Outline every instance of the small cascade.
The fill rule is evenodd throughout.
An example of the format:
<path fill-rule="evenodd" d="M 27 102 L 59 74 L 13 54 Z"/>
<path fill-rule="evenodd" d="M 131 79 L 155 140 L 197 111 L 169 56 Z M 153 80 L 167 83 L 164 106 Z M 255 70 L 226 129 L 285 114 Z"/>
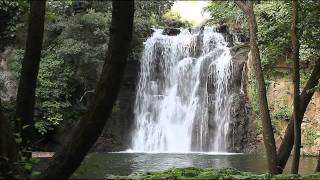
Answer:
<path fill-rule="evenodd" d="M 156 29 L 152 36 L 146 41 L 141 61 L 141 68 L 135 104 L 135 130 L 133 133 L 131 150 L 139 152 L 181 152 L 202 151 L 227 152 L 227 135 L 229 126 L 231 102 L 229 94 L 229 89 L 232 72 L 232 65 L 230 51 L 224 38 L 221 34 L 214 31 L 215 28 L 205 27 L 197 30 L 180 29 L 180 33 L 175 36 L 164 35 L 162 29 Z"/>

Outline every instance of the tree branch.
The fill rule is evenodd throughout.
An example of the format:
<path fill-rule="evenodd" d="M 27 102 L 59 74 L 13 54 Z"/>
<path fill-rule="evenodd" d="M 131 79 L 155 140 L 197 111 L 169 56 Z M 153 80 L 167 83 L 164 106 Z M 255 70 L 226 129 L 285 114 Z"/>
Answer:
<path fill-rule="evenodd" d="M 301 125 L 303 118 L 304 114 L 306 111 L 308 105 L 314 93 L 314 91 L 309 91 L 314 88 L 318 85 L 320 77 L 320 59 L 316 61 L 316 62 L 310 77 L 301 93 L 300 98 L 300 107 L 299 111 L 300 111 L 298 119 L 298 120 Z M 294 128 L 294 122 L 293 117 L 292 115 L 290 121 L 287 126 L 284 137 L 278 149 L 278 153 L 277 154 L 278 158 L 278 162 L 277 165 L 283 170 L 291 153 L 292 148 L 294 143 L 294 136 L 293 132 Z"/>
<path fill-rule="evenodd" d="M 246 2 L 247 1 L 243 1 L 238 0 L 234 1 L 237 6 L 243 11 L 246 13 L 248 12 L 249 8 Z"/>

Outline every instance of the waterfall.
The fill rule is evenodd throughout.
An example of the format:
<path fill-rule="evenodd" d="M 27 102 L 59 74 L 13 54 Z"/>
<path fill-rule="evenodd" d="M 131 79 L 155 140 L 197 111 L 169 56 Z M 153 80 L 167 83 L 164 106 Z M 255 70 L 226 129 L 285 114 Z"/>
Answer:
<path fill-rule="evenodd" d="M 145 41 L 143 54 L 141 60 L 141 67 L 135 105 L 135 129 L 132 136 L 132 143 L 131 150 L 139 152 L 180 152 L 203 151 L 227 152 L 227 136 L 230 119 L 230 104 L 229 87 L 232 71 L 232 65 L 230 51 L 224 38 L 220 33 L 215 32 L 214 28 L 209 27 L 205 27 L 197 30 L 180 29 L 181 32 L 175 36 L 163 35 L 163 29 L 156 29 L 152 36 Z"/>

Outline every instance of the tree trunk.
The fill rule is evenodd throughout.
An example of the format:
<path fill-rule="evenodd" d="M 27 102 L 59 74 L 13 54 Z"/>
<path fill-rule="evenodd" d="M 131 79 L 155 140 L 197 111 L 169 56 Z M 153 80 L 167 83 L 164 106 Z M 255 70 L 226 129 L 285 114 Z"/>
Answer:
<path fill-rule="evenodd" d="M 80 120 L 75 129 L 71 132 L 70 137 L 60 150 L 56 153 L 46 169 L 43 172 L 39 178 L 44 179 L 65 179 L 69 178 L 79 165 L 87 153 L 101 133 L 108 118 L 109 117 L 116 99 L 125 67 L 129 51 L 129 48 L 132 36 L 132 31 L 134 11 L 134 1 L 119 1 L 113 0 L 112 20 L 110 30 L 110 37 L 107 55 L 100 79 L 97 86 L 95 95 L 85 115 Z"/>
<path fill-rule="evenodd" d="M 269 172 L 272 174 L 278 174 L 277 165 L 276 147 L 271 119 L 268 106 L 264 77 L 261 65 L 260 54 L 259 49 L 257 43 L 257 25 L 255 16 L 253 8 L 253 1 L 235 1 L 238 6 L 242 9 L 248 18 L 250 35 L 250 43 L 251 53 L 254 64 L 255 70 L 255 74 L 257 82 L 259 107 L 261 114 L 263 133 L 263 138 L 266 151 Z"/>
<path fill-rule="evenodd" d="M 19 85 L 17 95 L 16 113 L 18 122 L 16 126 L 16 131 L 21 132 L 22 142 L 22 147 L 28 147 L 32 140 L 34 129 L 33 117 L 35 100 L 35 92 L 37 79 L 39 68 L 42 46 L 44 28 L 45 6 L 46 2 L 44 1 L 30 1 L 30 13 L 28 23 L 28 31 L 27 35 L 26 46 L 21 72 Z"/>
<path fill-rule="evenodd" d="M 315 170 L 316 174 L 318 172 L 320 172 L 320 149 L 319 152 L 318 156 L 317 165 Z"/>
<path fill-rule="evenodd" d="M 299 168 L 300 155 L 301 141 L 301 125 L 298 120 L 300 111 L 299 112 L 300 101 L 299 103 L 300 97 L 300 85 L 300 74 L 299 69 L 300 71 L 299 62 L 299 44 L 297 36 L 297 32 L 298 10 L 298 4 L 297 0 L 293 0 L 292 3 L 292 18 L 291 31 L 292 55 L 292 59 L 294 66 L 294 73 L 293 77 L 294 89 L 294 98 L 293 102 L 294 106 L 293 116 L 294 124 L 294 150 L 291 171 L 292 174 L 298 174 Z"/>
<path fill-rule="evenodd" d="M 320 60 L 317 60 L 314 67 L 310 77 L 307 82 L 300 96 L 300 102 L 299 111 L 298 116 L 299 114 L 298 120 L 300 127 L 302 122 L 304 114 L 311 99 L 314 93 L 312 89 L 316 87 L 318 85 L 320 78 Z M 282 140 L 277 153 L 278 158 L 278 162 L 277 164 L 280 169 L 280 173 L 282 172 L 284 168 L 291 153 L 292 148 L 294 143 L 294 119 L 292 115 L 290 121 L 287 126 L 283 140 Z"/>
<path fill-rule="evenodd" d="M 2 112 L 1 99 L 0 102 L 0 179 L 2 177 L 6 179 L 13 179 L 16 174 L 14 172 L 14 163 L 17 162 L 18 158 L 18 149 L 13 136 L 12 126 L 8 120 L 4 115 Z"/>

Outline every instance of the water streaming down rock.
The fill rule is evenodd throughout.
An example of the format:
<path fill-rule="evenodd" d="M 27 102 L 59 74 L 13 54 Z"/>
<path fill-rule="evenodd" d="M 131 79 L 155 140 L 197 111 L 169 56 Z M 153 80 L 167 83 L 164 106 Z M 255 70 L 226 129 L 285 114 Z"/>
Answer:
<path fill-rule="evenodd" d="M 142 56 L 140 76 L 137 92 L 135 107 L 135 122 L 136 127 L 132 139 L 132 150 L 142 152 L 178 152 L 207 151 L 226 152 L 228 149 L 227 137 L 230 119 L 231 99 L 229 93 L 229 87 L 232 74 L 232 65 L 230 51 L 224 38 L 220 33 L 215 32 L 213 28 L 205 27 L 205 28 L 194 30 L 181 29 L 179 34 L 175 36 L 163 35 L 163 30 L 157 29 L 153 34 L 145 43 L 145 48 Z"/>

